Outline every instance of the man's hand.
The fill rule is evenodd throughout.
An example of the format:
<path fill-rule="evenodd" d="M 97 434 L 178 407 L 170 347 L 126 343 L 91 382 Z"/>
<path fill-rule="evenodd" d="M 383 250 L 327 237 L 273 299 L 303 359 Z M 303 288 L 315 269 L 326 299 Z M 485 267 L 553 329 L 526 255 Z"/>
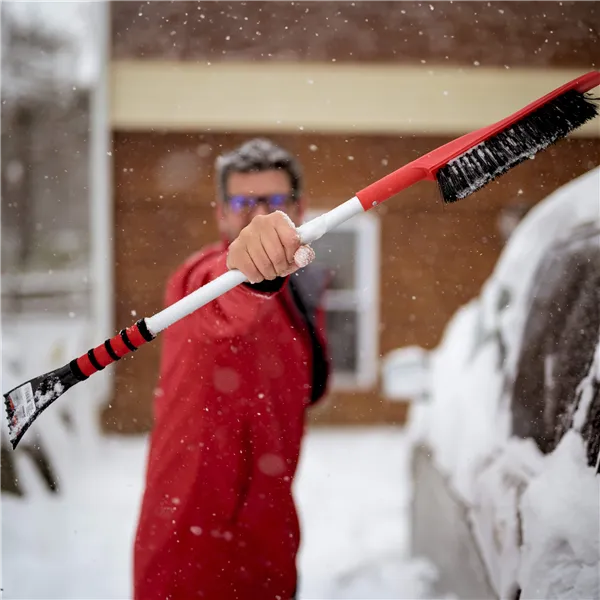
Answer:
<path fill-rule="evenodd" d="M 310 263 L 314 258 L 314 251 L 308 246 L 301 246 L 300 239 L 292 222 L 284 213 L 277 211 L 267 215 L 258 215 L 252 219 L 251 223 L 241 231 L 237 239 L 232 242 L 229 248 L 227 263 L 229 269 L 238 269 L 245 275 L 250 283 L 257 284 L 265 279 L 272 280 L 279 276 L 287 276 Z"/>

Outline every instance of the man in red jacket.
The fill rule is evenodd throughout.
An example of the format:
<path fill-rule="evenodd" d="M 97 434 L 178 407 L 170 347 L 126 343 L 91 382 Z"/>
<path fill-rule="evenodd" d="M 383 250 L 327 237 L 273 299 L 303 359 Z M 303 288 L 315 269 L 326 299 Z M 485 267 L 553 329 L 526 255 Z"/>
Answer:
<path fill-rule="evenodd" d="M 252 140 L 216 162 L 220 193 L 217 211 L 223 241 L 190 257 L 169 280 L 166 297 L 167 306 L 230 269 L 240 269 L 250 281 L 241 285 L 164 331 L 160 376 L 155 402 L 155 424 L 151 437 L 145 486 L 134 549 L 134 596 L 136 600 L 291 600 L 296 590 L 296 557 L 299 544 L 299 526 L 291 490 L 301 447 L 306 408 L 325 393 L 328 371 L 323 333 L 324 325 L 320 303 L 329 276 L 314 264 L 298 271 L 315 257 L 311 249 L 301 245 L 292 222 L 299 226 L 303 208 L 300 167 L 289 153 L 265 139 Z"/>

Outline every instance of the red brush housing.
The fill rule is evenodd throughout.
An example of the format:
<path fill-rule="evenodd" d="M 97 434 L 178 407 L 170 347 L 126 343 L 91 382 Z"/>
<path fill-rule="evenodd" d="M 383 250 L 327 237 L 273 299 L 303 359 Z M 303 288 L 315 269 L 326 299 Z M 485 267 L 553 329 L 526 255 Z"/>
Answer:
<path fill-rule="evenodd" d="M 356 194 L 366 211 L 383 202 L 401 191 L 422 180 L 435 180 L 437 171 L 455 158 L 463 154 L 479 144 L 489 139 L 523 119 L 542 106 L 570 90 L 584 93 L 600 85 L 600 71 L 592 71 L 569 82 L 551 92 L 508 117 L 496 123 L 467 134 L 428 153 L 395 171 L 366 187 Z"/>

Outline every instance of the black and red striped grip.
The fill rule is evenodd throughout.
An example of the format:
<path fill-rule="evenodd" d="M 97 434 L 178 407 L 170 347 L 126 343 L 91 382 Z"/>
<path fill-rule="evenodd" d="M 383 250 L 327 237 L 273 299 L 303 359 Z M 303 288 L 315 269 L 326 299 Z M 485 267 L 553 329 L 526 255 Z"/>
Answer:
<path fill-rule="evenodd" d="M 78 380 L 82 380 L 86 379 L 91 375 L 103 369 L 110 364 L 119 360 L 125 355 L 136 350 L 145 343 L 152 341 L 154 337 L 148 329 L 143 318 L 133 325 L 120 331 L 117 335 L 107 340 L 102 344 L 90 350 L 85 354 L 74 360 L 70 364 L 71 370 Z"/>

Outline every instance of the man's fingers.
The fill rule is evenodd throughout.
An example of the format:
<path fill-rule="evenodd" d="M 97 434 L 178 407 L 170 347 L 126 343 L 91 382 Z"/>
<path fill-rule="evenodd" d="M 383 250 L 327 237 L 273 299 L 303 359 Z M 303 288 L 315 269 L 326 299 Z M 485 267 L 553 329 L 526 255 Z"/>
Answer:
<path fill-rule="evenodd" d="M 226 261 L 226 264 L 229 269 L 236 269 L 242 272 L 251 283 L 258 283 L 264 279 L 262 274 L 255 264 L 248 251 L 247 245 L 242 238 L 239 238 L 230 245 Z"/>
<path fill-rule="evenodd" d="M 241 254 L 236 257 L 235 268 L 241 271 L 246 277 L 250 283 L 258 283 L 263 281 L 264 277 L 254 263 L 252 258 L 245 248 Z"/>
<path fill-rule="evenodd" d="M 284 247 L 276 230 L 270 230 L 261 235 L 261 242 L 264 249 L 277 275 L 280 275 L 289 268 L 290 264 L 287 258 L 285 247 Z"/>
<path fill-rule="evenodd" d="M 296 229 L 290 218 L 284 213 L 277 211 L 269 215 L 258 215 L 252 221 L 240 234 L 230 246 L 227 261 L 228 268 L 241 270 L 250 282 L 257 283 L 265 279 L 272 280 L 279 276 L 285 276 L 310 263 L 314 258 L 314 253 L 310 247 L 302 246 Z"/>
<path fill-rule="evenodd" d="M 288 265 L 294 264 L 294 254 L 301 244 L 299 236 L 293 223 L 289 217 L 284 213 L 278 210 L 274 215 L 278 217 L 275 223 L 275 228 L 285 252 Z"/>
<path fill-rule="evenodd" d="M 264 247 L 260 237 L 256 236 L 249 240 L 247 247 L 248 253 L 257 269 L 261 272 L 262 278 L 270 280 L 274 279 L 277 275 L 277 271 Z"/>

